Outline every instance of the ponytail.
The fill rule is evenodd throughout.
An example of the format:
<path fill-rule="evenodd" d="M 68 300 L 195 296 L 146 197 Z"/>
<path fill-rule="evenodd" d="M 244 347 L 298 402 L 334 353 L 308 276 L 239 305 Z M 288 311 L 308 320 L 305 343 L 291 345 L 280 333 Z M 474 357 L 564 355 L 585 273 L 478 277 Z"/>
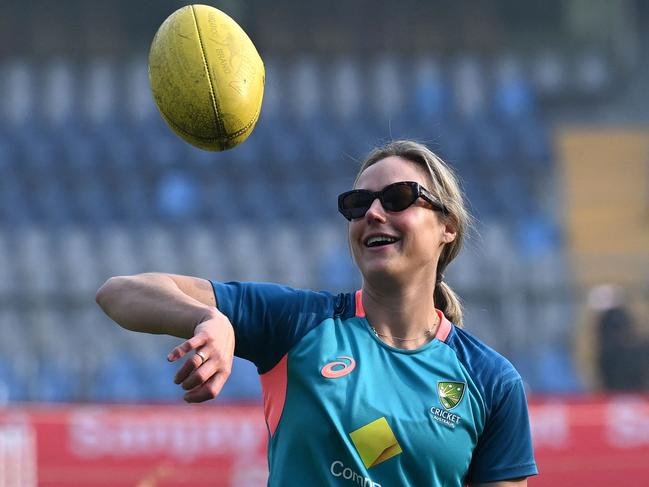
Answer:
<path fill-rule="evenodd" d="M 463 314 L 461 302 L 459 296 L 453 291 L 449 285 L 442 281 L 436 283 L 434 294 L 435 307 L 442 311 L 447 319 L 458 327 L 463 327 Z"/>

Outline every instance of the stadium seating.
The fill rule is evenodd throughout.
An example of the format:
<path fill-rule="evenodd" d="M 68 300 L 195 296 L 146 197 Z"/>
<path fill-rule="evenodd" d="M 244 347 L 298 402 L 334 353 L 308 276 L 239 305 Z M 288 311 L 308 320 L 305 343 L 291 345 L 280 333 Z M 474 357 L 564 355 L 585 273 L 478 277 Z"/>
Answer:
<path fill-rule="evenodd" d="M 8 101 L 0 110 L 0 287 L 0 302 L 14 304 L 0 313 L 0 347 L 7 352 L 23 333 L 26 353 L 38 353 L 38 367 L 20 369 L 22 359 L 14 352 L 0 355 L 0 399 L 141 401 L 178 400 L 179 392 L 170 382 L 171 372 L 160 359 L 174 342 L 137 340 L 102 316 L 93 301 L 95 289 L 109 276 L 155 270 L 183 273 L 225 280 L 269 280 L 333 291 L 354 289 L 361 284 L 347 250 L 345 222 L 336 215 L 336 195 L 351 186 L 359 162 L 370 147 L 395 137 L 415 137 L 439 152 L 459 172 L 473 212 L 484 225 L 448 272 L 449 282 L 467 297 L 467 321 L 484 339 L 517 358 L 530 374 L 530 387 L 576 389 L 575 383 L 547 384 L 543 370 L 531 363 L 520 326 L 533 326 L 537 309 L 522 296 L 507 303 L 512 284 L 540 295 L 563 278 L 556 217 L 545 200 L 551 178 L 553 154 L 539 100 L 574 88 L 591 97 L 603 93 L 612 81 L 605 61 L 595 53 L 588 54 L 574 70 L 569 70 L 560 52 L 539 53 L 529 64 L 509 52 L 489 61 L 470 51 L 445 59 L 430 51 L 410 57 L 388 52 L 361 61 L 351 55 L 335 58 L 267 56 L 266 94 L 261 118 L 249 141 L 230 152 L 215 154 L 194 149 L 175 137 L 161 121 L 150 96 L 145 63 L 141 55 L 120 64 L 99 57 L 81 62 L 59 59 L 40 69 L 30 60 L 7 60 L 0 65 Z M 258 394 L 254 367 L 238 363 L 224 398 L 238 400 Z M 86 367 L 62 359 L 57 346 L 86 362 Z M 556 324 L 566 306 L 543 306 Z M 555 356 L 545 355 L 548 369 L 566 366 Z M 553 328 L 545 343 L 556 343 L 561 330 Z M 61 336 L 70 337 L 71 344 L 61 345 Z"/>

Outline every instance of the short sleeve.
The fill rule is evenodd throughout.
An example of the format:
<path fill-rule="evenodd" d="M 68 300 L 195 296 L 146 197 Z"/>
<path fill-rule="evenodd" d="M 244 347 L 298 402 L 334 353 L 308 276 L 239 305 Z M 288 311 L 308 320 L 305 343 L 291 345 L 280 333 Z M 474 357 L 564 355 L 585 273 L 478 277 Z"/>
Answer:
<path fill-rule="evenodd" d="M 491 482 L 530 476 L 538 473 L 534 459 L 527 403 L 521 377 L 502 386 L 502 390 L 495 402 L 486 422 L 483 433 L 478 440 L 470 466 L 467 481 L 472 482 Z"/>
<path fill-rule="evenodd" d="M 309 331 L 328 317 L 333 316 L 334 298 L 331 294 L 297 289 L 270 283 L 251 283 L 233 282 L 223 283 L 212 281 L 218 309 L 230 319 L 235 331 L 235 355 L 253 362 L 257 367 L 260 374 L 272 369 L 289 350 L 296 343 Z"/>

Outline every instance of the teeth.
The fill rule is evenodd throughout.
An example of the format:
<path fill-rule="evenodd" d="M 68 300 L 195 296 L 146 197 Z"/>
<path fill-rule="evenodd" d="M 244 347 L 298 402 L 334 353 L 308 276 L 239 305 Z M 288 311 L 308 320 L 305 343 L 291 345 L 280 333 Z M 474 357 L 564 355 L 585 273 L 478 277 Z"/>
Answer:
<path fill-rule="evenodd" d="M 374 246 L 386 244 L 389 244 L 397 241 L 397 239 L 393 237 L 385 236 L 374 236 L 369 238 L 365 241 L 366 246 Z"/>

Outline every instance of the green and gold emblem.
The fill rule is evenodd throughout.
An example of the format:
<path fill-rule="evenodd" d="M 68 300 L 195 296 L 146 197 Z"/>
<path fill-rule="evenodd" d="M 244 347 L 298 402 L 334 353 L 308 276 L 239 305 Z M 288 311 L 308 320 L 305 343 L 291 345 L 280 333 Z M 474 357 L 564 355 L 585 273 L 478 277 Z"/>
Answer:
<path fill-rule="evenodd" d="M 437 387 L 438 396 L 441 404 L 446 410 L 450 410 L 456 407 L 462 399 L 465 389 L 465 383 L 461 382 L 447 381 L 449 382 L 438 382 Z"/>

